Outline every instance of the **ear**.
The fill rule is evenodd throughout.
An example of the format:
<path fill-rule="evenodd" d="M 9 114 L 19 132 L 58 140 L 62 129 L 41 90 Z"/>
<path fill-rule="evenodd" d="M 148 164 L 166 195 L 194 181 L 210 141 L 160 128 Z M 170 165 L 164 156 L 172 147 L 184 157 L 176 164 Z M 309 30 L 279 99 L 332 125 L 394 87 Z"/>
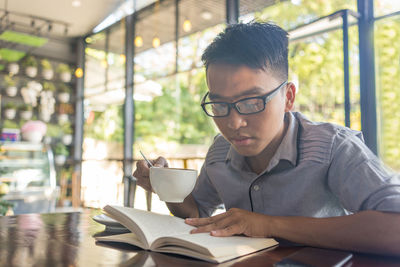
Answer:
<path fill-rule="evenodd" d="M 296 89 L 295 85 L 291 82 L 289 82 L 286 87 L 285 98 L 285 112 L 287 112 L 293 109 L 294 105 L 295 97 L 296 93 Z"/>

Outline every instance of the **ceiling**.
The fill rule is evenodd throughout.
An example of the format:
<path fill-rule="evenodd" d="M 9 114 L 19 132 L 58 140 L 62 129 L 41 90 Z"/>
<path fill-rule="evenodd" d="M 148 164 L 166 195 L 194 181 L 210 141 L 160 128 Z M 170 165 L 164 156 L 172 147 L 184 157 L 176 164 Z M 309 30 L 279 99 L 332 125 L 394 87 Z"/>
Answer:
<path fill-rule="evenodd" d="M 154 1 L 148 1 L 148 5 L 139 11 L 137 17 L 135 24 L 135 36 L 142 36 L 143 44 L 135 49 L 135 53 L 140 53 L 149 49 L 153 48 L 152 41 L 155 36 L 159 37 L 161 45 L 175 40 L 175 15 L 176 9 L 174 0 Z M 226 0 L 180 0 L 178 9 L 179 11 L 179 26 L 178 30 L 179 38 L 198 32 L 226 21 Z M 123 44 L 125 33 L 124 25 L 120 25 L 120 23 L 116 23 L 113 27 L 110 27 L 109 31 L 112 35 L 108 44 L 108 51 L 116 53 L 121 53 L 121 44 Z M 275 4 L 278 0 L 240 0 L 239 13 L 243 15 L 259 11 L 268 6 Z M 104 36 L 90 42 L 90 46 L 95 49 L 104 50 L 106 46 L 106 39 Z M 185 20 L 189 20 L 191 24 L 190 30 L 184 31 L 182 27 Z"/>
<path fill-rule="evenodd" d="M 39 47 L 30 47 L 6 41 L 0 39 L 0 47 L 24 51 L 40 57 L 72 63 L 76 62 L 76 52 L 72 48 L 76 37 L 86 36 L 93 32 L 93 29 L 112 13 L 121 10 L 121 6 L 133 5 L 135 1 L 137 13 L 135 28 L 135 35 L 143 37 L 143 46 L 135 48 L 135 53 L 140 53 L 152 48 L 152 41 L 155 36 L 159 37 L 161 44 L 175 42 L 175 0 L 169 0 L 0 0 L 0 35 L 8 30 L 26 33 L 48 39 L 47 43 Z M 179 38 L 198 32 L 226 21 L 226 0 L 179 0 L 179 23 L 178 34 Z M 91 48 L 113 52 L 117 54 L 123 54 L 124 50 L 125 36 L 124 19 L 121 23 L 117 23 L 104 32 L 110 33 L 108 39 L 103 31 L 96 37 L 92 36 L 93 42 L 86 41 Z M 258 11 L 280 0 L 240 0 L 239 13 L 242 15 Z M 185 32 L 180 25 L 186 20 L 191 20 L 191 28 Z M 143 91 L 149 92 L 149 88 L 155 88 L 154 84 L 143 83 Z M 102 81 L 104 74 L 101 70 L 95 78 L 96 81 Z M 81 2 L 79 7 L 72 4 L 76 1 Z M 104 97 L 96 102 L 104 104 Z M 110 96 L 105 96 L 106 100 L 111 100 Z M 112 96 L 118 96 L 114 91 Z M 118 87 L 122 90 L 123 84 Z"/>
<path fill-rule="evenodd" d="M 142 37 L 142 45 L 135 47 L 134 51 L 136 56 L 147 51 L 154 49 L 152 42 L 154 37 L 158 37 L 161 45 L 166 44 L 174 43 L 176 38 L 176 5 L 174 0 L 165 0 L 151 4 L 137 12 L 134 29 L 134 35 Z M 123 84 L 125 72 L 118 73 L 114 71 L 105 72 L 100 64 L 91 61 L 90 57 L 86 57 L 87 66 L 85 80 L 85 97 L 89 100 L 91 108 L 99 111 L 104 110 L 107 105 L 118 104 L 123 103 L 125 96 L 124 84 Z M 225 22 L 226 20 L 226 0 L 180 0 L 178 8 L 179 13 L 178 22 L 178 34 L 179 38 L 184 37 Z M 125 22 L 121 20 L 121 23 L 117 23 L 110 27 L 105 31 L 86 38 L 89 48 L 99 51 L 106 51 L 118 55 L 124 53 L 125 37 Z M 135 100 L 140 100 L 144 101 L 149 100 L 156 95 L 160 93 L 156 89 L 158 84 L 150 80 L 144 81 L 136 81 L 138 75 L 136 72 L 135 76 Z M 175 50 L 161 49 L 154 53 L 160 53 L 160 58 L 157 64 L 160 75 L 163 76 L 171 74 L 175 71 Z M 240 5 L 239 10 L 241 15 L 252 13 L 274 4 L 277 0 L 240 0 Z M 191 23 L 191 28 L 185 31 L 182 24 L 188 19 Z M 178 53 L 184 53 L 185 41 L 182 41 Z M 172 57 L 172 63 L 162 63 L 168 55 Z M 150 57 L 146 61 L 151 61 Z"/>
<path fill-rule="evenodd" d="M 4 28 L 11 29 L 15 28 L 16 31 L 29 32 L 34 28 L 39 35 L 57 37 L 65 37 L 69 38 L 86 35 L 111 13 L 119 7 L 126 0 L 80 0 L 81 5 L 75 8 L 72 4 L 75 0 L 0 0 L 0 5 L 1 29 L 4 30 Z M 15 23 L 8 23 L 3 18 L 5 9 L 10 13 L 8 17 L 9 21 Z M 49 32 L 47 20 L 46 19 L 53 22 Z M 36 16 L 45 20 L 37 19 L 35 20 Z M 32 27 L 32 21 L 34 21 L 34 27 Z M 68 30 L 65 30 L 66 26 Z"/>
<path fill-rule="evenodd" d="M 0 33 L 6 30 L 13 30 L 53 39 L 71 39 L 75 37 L 84 36 L 92 33 L 93 29 L 113 12 L 123 5 L 132 5 L 136 1 L 136 9 L 139 10 L 147 6 L 145 13 L 140 11 L 139 20 L 140 22 L 136 29 L 141 35 L 144 35 L 144 46 L 140 50 L 146 50 L 146 48 L 151 47 L 151 41 L 155 33 L 162 35 L 161 42 L 168 42 L 174 40 L 175 36 L 174 23 L 175 1 L 169 0 L 160 0 L 155 4 L 156 0 L 0 0 Z M 225 1 L 221 0 L 208 0 L 204 1 L 190 0 L 180 1 L 180 21 L 190 18 L 193 26 L 189 33 L 181 32 L 180 37 L 225 21 L 226 13 Z M 256 11 L 275 2 L 277 0 L 240 0 L 240 13 L 243 14 Z M 201 16 L 208 11 L 210 18 L 205 19 Z M 80 6 L 74 6 L 74 2 L 79 2 Z M 5 12 L 9 12 L 7 16 Z"/>

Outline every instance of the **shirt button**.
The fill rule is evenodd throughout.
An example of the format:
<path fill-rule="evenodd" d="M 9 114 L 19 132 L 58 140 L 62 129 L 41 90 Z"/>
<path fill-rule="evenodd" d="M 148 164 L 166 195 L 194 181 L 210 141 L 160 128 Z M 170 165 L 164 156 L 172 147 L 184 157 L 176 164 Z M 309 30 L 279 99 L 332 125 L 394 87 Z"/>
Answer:
<path fill-rule="evenodd" d="M 259 185 L 254 185 L 253 189 L 256 191 L 258 191 L 260 189 Z"/>

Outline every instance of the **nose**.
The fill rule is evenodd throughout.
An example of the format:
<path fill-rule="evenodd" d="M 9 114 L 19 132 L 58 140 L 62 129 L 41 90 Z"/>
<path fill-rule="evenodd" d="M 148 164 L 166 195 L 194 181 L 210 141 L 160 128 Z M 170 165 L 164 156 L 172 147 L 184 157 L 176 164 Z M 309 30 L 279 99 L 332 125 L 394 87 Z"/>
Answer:
<path fill-rule="evenodd" d="M 243 127 L 247 126 L 247 121 L 244 115 L 239 114 L 236 109 L 231 109 L 229 116 L 227 118 L 228 122 L 227 125 L 230 129 L 235 130 L 239 129 Z"/>

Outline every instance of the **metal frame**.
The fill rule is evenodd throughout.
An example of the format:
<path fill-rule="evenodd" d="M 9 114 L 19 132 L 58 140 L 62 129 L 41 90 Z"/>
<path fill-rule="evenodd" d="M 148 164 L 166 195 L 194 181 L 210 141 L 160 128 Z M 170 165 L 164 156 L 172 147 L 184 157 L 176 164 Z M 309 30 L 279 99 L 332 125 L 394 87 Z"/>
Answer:
<path fill-rule="evenodd" d="M 81 179 L 82 163 L 82 155 L 83 135 L 84 113 L 84 90 L 85 68 L 85 52 L 86 44 L 83 37 L 78 39 L 77 46 L 77 67 L 82 69 L 83 73 L 82 77 L 77 77 L 76 84 L 76 91 L 75 114 L 74 144 L 74 152 L 73 156 L 74 172 L 72 178 L 72 204 L 74 208 L 80 206 Z"/>
<path fill-rule="evenodd" d="M 134 75 L 134 45 L 135 25 L 136 13 L 128 16 L 125 21 L 125 90 L 126 90 L 124 106 L 124 153 L 123 167 L 124 177 L 124 206 L 132 206 L 134 205 L 136 182 L 132 177 L 133 152 L 134 134 L 134 130 L 135 110 L 133 98 L 134 88 L 134 83 L 133 79 Z"/>
<path fill-rule="evenodd" d="M 373 12 L 373 0 L 357 0 L 358 14 L 350 10 L 342 10 L 329 15 L 332 16 L 339 16 L 342 20 L 342 25 L 303 36 L 299 39 L 312 36 L 342 27 L 343 33 L 344 74 L 345 114 L 345 125 L 350 127 L 350 87 L 349 64 L 348 31 L 348 27 L 355 24 L 349 21 L 349 15 L 358 18 L 359 38 L 360 72 L 360 93 L 361 121 L 362 129 L 367 146 L 377 155 L 377 120 L 375 90 L 375 79 L 373 29 L 375 20 L 398 14 L 400 11 L 380 17 L 374 19 Z M 126 18 L 126 35 L 125 39 L 126 67 L 125 74 L 126 97 L 124 105 L 124 159 L 123 163 L 124 173 L 124 205 L 133 206 L 135 194 L 136 182 L 132 177 L 133 150 L 134 134 L 134 103 L 133 98 L 134 86 L 133 79 L 134 71 L 133 67 L 134 49 L 133 43 L 135 23 L 135 13 Z M 74 150 L 75 172 L 79 177 L 80 182 L 82 154 L 83 116 L 83 86 L 84 76 L 77 82 L 77 91 L 75 141 Z M 237 23 L 239 18 L 239 0 L 226 0 L 226 20 L 228 24 Z M 78 43 L 78 67 L 84 68 L 84 50 L 85 44 L 82 38 Z M 179 26 L 176 30 L 176 72 L 178 72 L 178 52 Z M 177 26 L 179 22 L 179 0 L 175 0 L 176 10 L 176 17 L 175 19 Z"/>
<path fill-rule="evenodd" d="M 180 15 L 179 8 L 179 1 L 181 0 L 175 0 L 175 73 L 178 73 L 179 69 L 179 13 Z"/>
<path fill-rule="evenodd" d="M 349 51 L 348 24 L 348 10 L 344 10 L 342 14 L 342 22 L 343 44 L 343 55 L 344 77 L 344 97 L 345 119 L 345 125 L 346 127 L 350 127 L 350 113 L 351 109 L 350 105 L 350 83 L 349 62 Z"/>
<path fill-rule="evenodd" d="M 239 0 L 226 0 L 226 20 L 227 24 L 234 24 L 238 23 L 239 19 Z"/>
<path fill-rule="evenodd" d="M 377 140 L 377 117 L 376 106 L 375 83 L 374 41 L 374 25 L 373 4 L 373 0 L 358 0 L 357 3 L 360 16 L 358 24 L 359 30 L 359 37 L 360 87 L 361 124 L 366 145 L 376 154 L 378 153 Z"/>
<path fill-rule="evenodd" d="M 317 19 L 307 24 L 302 25 L 291 30 L 289 32 L 290 35 L 294 35 L 294 38 L 291 38 L 291 41 L 298 41 L 331 31 L 335 30 L 342 29 L 343 43 L 343 60 L 344 82 L 344 109 L 345 121 L 344 121 L 346 128 L 351 126 L 350 114 L 351 110 L 350 91 L 350 87 L 349 48 L 349 37 L 348 30 L 349 26 L 355 25 L 357 23 L 349 21 L 349 18 L 357 19 L 360 17 L 358 13 L 347 9 L 343 9 L 335 12 L 331 14 Z M 315 25 L 323 23 L 324 27 L 318 26 Z M 308 26 L 313 29 L 311 31 L 307 31 Z M 331 25 L 326 25 L 328 20 Z M 341 18 L 341 26 L 338 21 Z"/>

